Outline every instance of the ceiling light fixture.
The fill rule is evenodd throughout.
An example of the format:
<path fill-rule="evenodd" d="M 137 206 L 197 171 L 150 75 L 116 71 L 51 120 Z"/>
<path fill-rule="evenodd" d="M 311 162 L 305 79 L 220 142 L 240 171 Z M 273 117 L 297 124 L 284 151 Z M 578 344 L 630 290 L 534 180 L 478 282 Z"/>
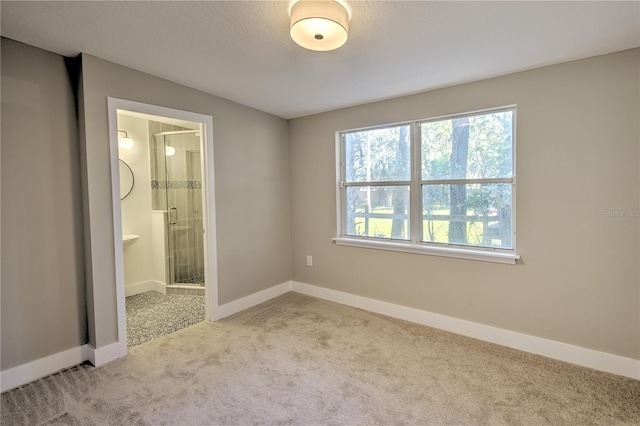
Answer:
<path fill-rule="evenodd" d="M 125 134 L 124 138 L 119 139 L 119 147 L 125 150 L 130 150 L 134 147 L 134 143 L 133 139 L 129 138 L 127 132 L 122 130 L 118 130 L 118 132 L 121 132 Z"/>
<path fill-rule="evenodd" d="M 165 155 L 167 156 L 171 156 L 175 155 L 176 151 L 174 147 L 172 146 L 167 145 L 165 148 Z"/>
<path fill-rule="evenodd" d="M 317 51 L 327 51 L 339 48 L 348 40 L 348 24 L 349 16 L 345 7 L 336 1 L 330 0 L 300 0 L 293 5 L 291 9 L 290 34 L 293 40 L 299 45 L 307 49 Z"/>

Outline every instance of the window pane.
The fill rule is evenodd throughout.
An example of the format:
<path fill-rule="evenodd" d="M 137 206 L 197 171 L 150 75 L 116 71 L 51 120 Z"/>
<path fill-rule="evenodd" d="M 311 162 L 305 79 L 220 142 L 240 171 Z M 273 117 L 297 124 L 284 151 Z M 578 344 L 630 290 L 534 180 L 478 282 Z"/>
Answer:
<path fill-rule="evenodd" d="M 512 248 L 511 209 L 511 184 L 475 184 L 471 185 L 422 185 L 423 208 L 422 215 L 422 241 L 426 242 L 443 243 L 502 248 Z"/>
<path fill-rule="evenodd" d="M 361 236 L 410 240 L 409 227 L 409 185 L 405 186 L 382 186 L 346 187 L 346 212 L 345 235 Z"/>
<path fill-rule="evenodd" d="M 360 131 L 345 134 L 345 175 L 346 182 L 408 181 L 411 175 L 410 164 L 410 126 L 404 125 L 395 127 Z"/>
<path fill-rule="evenodd" d="M 512 147 L 512 129 L 513 111 L 503 111 L 494 113 L 465 117 L 460 117 L 430 122 L 422 123 L 421 130 L 422 180 L 428 180 L 508 178 L 512 177 L 513 162 Z"/>

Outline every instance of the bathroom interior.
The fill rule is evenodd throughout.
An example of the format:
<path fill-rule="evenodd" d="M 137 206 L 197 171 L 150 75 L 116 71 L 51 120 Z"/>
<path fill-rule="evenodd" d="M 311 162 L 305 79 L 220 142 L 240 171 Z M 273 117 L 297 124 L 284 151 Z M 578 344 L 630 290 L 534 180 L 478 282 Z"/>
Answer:
<path fill-rule="evenodd" d="M 117 117 L 123 247 L 127 334 L 127 345 L 132 347 L 205 320 L 205 266 L 204 262 L 201 145 L 200 123 L 182 121 L 119 110 Z"/>

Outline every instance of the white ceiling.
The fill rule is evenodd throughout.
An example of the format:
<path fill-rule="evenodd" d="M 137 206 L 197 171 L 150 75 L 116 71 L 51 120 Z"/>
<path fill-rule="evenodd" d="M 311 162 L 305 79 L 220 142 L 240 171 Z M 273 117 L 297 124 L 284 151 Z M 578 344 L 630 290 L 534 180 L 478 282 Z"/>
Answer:
<path fill-rule="evenodd" d="M 52 1 L 1 1 L 1 35 L 66 56 L 73 56 L 83 52 L 286 118 L 292 118 L 538 67 L 640 46 L 640 1 L 526 2 L 347 1 L 351 14 L 349 41 L 343 47 L 331 52 L 311 52 L 296 45 L 288 35 L 290 1 L 92 1 L 70 2 Z"/>

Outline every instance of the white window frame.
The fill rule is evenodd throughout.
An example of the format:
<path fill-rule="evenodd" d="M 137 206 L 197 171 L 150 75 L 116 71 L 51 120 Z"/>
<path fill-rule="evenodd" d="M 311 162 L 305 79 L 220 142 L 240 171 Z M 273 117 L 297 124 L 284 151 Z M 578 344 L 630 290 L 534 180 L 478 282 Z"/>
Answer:
<path fill-rule="evenodd" d="M 336 132 L 336 178 L 337 236 L 332 239 L 338 245 L 412 253 L 509 264 L 515 264 L 520 257 L 516 252 L 516 105 L 501 107 L 419 120 L 346 130 Z M 512 248 L 508 249 L 425 242 L 422 241 L 421 213 L 422 207 L 422 177 L 420 129 L 421 124 L 435 121 L 495 113 L 511 110 L 513 114 L 512 131 L 512 179 L 486 179 L 487 182 L 511 183 L 512 193 Z M 345 147 L 344 140 L 345 134 L 360 131 L 372 130 L 405 125 L 410 125 L 411 176 L 410 187 L 410 240 L 401 240 L 363 236 L 345 235 L 345 219 L 346 215 L 345 202 L 346 193 L 345 176 Z M 370 182 L 370 184 L 383 184 L 386 182 Z M 445 183 L 460 183 L 451 181 L 441 181 Z"/>

